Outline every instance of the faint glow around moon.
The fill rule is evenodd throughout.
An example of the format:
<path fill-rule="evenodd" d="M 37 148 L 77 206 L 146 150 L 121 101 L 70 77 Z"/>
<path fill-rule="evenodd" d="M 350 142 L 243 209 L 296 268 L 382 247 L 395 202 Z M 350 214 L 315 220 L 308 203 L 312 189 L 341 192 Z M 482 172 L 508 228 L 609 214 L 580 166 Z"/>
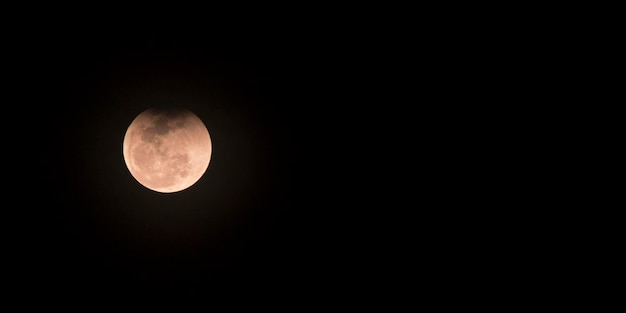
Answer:
<path fill-rule="evenodd" d="M 150 108 L 138 115 L 129 126 L 126 132 L 123 143 L 123 154 L 126 165 L 133 177 L 142 185 L 149 189 L 163 193 L 171 193 L 187 189 L 199 180 L 208 168 L 212 152 L 212 143 L 208 130 L 200 118 L 191 111 L 184 109 L 172 109 Z"/>

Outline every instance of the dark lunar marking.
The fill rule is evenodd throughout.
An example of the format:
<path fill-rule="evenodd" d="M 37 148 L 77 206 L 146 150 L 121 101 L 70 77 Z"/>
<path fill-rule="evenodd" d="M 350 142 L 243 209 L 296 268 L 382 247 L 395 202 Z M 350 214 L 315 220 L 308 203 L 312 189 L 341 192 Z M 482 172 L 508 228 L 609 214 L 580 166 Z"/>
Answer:
<path fill-rule="evenodd" d="M 148 142 L 152 142 L 155 135 L 165 135 L 175 128 L 183 128 L 185 125 L 185 121 L 192 113 L 185 109 L 166 107 L 155 107 L 147 110 L 146 112 L 154 121 L 153 127 L 146 128 L 144 136 L 142 136 L 142 140 Z"/>
<path fill-rule="evenodd" d="M 157 140 L 157 136 L 159 135 L 157 128 L 153 127 L 149 127 L 144 130 L 140 139 L 144 142 L 148 143 L 152 143 L 158 146 L 161 143 Z"/>
<path fill-rule="evenodd" d="M 170 119 L 165 117 L 161 117 L 154 121 L 154 127 L 150 127 L 159 135 L 164 135 L 170 132 L 171 128 L 168 123 Z"/>
<path fill-rule="evenodd" d="M 181 119 L 177 120 L 174 126 L 174 127 L 178 129 L 180 128 L 184 128 L 185 126 L 185 121 L 184 119 Z"/>

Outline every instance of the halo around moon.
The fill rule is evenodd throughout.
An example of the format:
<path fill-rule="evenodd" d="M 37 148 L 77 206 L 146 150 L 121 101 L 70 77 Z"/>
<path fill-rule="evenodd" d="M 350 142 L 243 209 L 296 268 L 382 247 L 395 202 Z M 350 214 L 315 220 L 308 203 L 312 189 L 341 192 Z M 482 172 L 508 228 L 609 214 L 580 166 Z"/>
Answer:
<path fill-rule="evenodd" d="M 212 142 L 208 131 L 205 125 L 199 117 L 189 110 L 177 108 L 172 109 L 156 108 L 150 108 L 139 114 L 131 123 L 126 132 L 123 143 L 123 154 L 126 165 L 131 174 L 140 184 L 149 189 L 163 193 L 171 193 L 187 189 L 198 181 L 204 174 L 208 168 L 212 152 Z"/>

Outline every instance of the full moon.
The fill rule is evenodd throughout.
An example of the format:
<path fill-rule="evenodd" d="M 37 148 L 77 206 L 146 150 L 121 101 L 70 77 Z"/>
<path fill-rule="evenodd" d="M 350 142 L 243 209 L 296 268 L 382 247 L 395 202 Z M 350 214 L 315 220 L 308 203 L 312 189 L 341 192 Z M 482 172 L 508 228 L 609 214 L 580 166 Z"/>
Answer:
<path fill-rule="evenodd" d="M 189 110 L 178 108 L 149 108 L 138 115 L 131 123 L 126 131 L 123 143 L 123 156 L 127 167 L 131 174 L 140 184 L 149 189 L 163 193 L 171 193 L 180 191 L 188 188 L 197 182 L 204 174 L 208 168 L 212 152 L 212 142 L 208 131 L 205 125 L 199 117 Z"/>

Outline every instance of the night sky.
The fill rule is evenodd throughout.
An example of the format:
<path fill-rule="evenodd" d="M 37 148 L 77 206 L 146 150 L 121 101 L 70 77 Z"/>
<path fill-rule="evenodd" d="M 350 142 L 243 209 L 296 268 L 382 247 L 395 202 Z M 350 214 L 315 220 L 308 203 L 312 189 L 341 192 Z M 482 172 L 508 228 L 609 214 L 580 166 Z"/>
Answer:
<path fill-rule="evenodd" d="M 508 138 L 507 127 L 492 127 L 494 121 L 506 123 L 518 113 L 505 114 L 510 81 L 500 71 L 516 74 L 517 59 L 492 60 L 492 42 L 483 49 L 469 26 L 466 41 L 456 39 L 467 27 L 455 23 L 446 31 L 447 18 L 422 19 L 414 10 L 347 7 L 275 9 L 271 16 L 249 7 L 249 16 L 221 17 L 218 10 L 159 15 L 142 12 L 123 20 L 96 10 L 65 17 L 40 9 L 41 13 L 8 19 L 0 37 L 2 56 L 4 195 L 2 218 L 3 297 L 20 305 L 89 304 L 88 309 L 104 304 L 185 302 L 202 303 L 204 309 L 216 302 L 255 306 L 263 301 L 295 307 L 351 308 L 379 303 L 387 310 L 402 297 L 412 305 L 421 302 L 466 303 L 451 295 L 458 291 L 472 295 L 483 280 L 483 268 L 507 280 L 511 267 L 500 273 L 501 247 L 511 246 L 506 236 L 492 230 L 493 224 L 510 226 L 500 218 L 506 211 L 509 184 L 488 174 L 500 155 L 501 138 Z M 212 139 L 212 157 L 207 171 L 197 183 L 182 192 L 163 194 L 142 187 L 127 170 L 121 150 L 126 129 L 138 114 L 153 106 L 177 106 L 192 111 L 205 123 Z M 495 221 L 490 208 L 470 209 L 504 200 Z M 509 174 L 509 167 L 497 167 L 498 177 Z"/>
<path fill-rule="evenodd" d="M 5 220 L 12 267 L 10 271 L 20 295 L 50 298 L 70 294 L 92 300 L 189 296 L 199 298 L 218 293 L 312 296 L 304 291 L 320 284 L 337 291 L 342 283 L 353 283 L 351 274 L 359 265 L 343 259 L 362 242 L 357 214 L 364 214 L 366 206 L 355 204 L 362 191 L 351 187 L 352 173 L 372 167 L 367 151 L 377 147 L 372 137 L 377 125 L 366 131 L 351 125 L 360 116 L 353 108 L 367 107 L 367 102 L 346 101 L 355 85 L 350 78 L 363 77 L 364 70 L 356 70 L 357 50 L 344 50 L 350 37 L 320 37 L 305 29 L 292 33 L 254 28 L 224 33 L 218 30 L 138 27 L 130 29 L 88 28 L 39 29 L 27 37 L 15 36 L 8 60 L 9 93 L 19 100 L 4 105 L 12 113 L 4 118 L 18 122 L 20 136 L 8 139 L 18 152 L 14 156 L 28 174 L 16 174 L 16 189 Z M 126 128 L 139 113 L 152 106 L 178 106 L 191 110 L 202 119 L 212 136 L 213 154 L 207 173 L 193 186 L 181 192 L 165 195 L 147 189 L 134 180 L 124 164 L 121 147 Z M 360 158 L 343 156 L 342 151 L 358 146 Z"/>
<path fill-rule="evenodd" d="M 298 228 L 290 216 L 293 209 L 293 158 L 297 152 L 290 121 L 293 92 L 287 87 L 289 70 L 279 56 L 266 53 L 252 41 L 209 40 L 210 34 L 153 31 L 135 29 L 130 31 L 90 30 L 44 30 L 23 41 L 9 65 L 15 70 L 10 90 L 20 96 L 20 103 L 7 104 L 7 109 L 24 113 L 18 119 L 24 121 L 20 131 L 28 141 L 16 140 L 20 160 L 28 164 L 28 175 L 20 176 L 21 195 L 15 204 L 13 218 L 5 221 L 10 230 L 11 257 L 16 261 L 10 271 L 24 295 L 45 298 L 66 294 L 84 298 L 117 300 L 152 295 L 201 294 L 215 290 L 238 290 L 259 288 L 263 279 L 285 280 L 297 256 L 289 252 L 299 236 L 291 232 Z M 134 117 L 147 108 L 160 105 L 177 106 L 191 110 L 203 120 L 212 135 L 214 153 L 207 174 L 192 188 L 176 194 L 160 194 L 144 188 L 133 179 L 125 166 L 122 154 L 122 141 L 126 129 Z"/>

